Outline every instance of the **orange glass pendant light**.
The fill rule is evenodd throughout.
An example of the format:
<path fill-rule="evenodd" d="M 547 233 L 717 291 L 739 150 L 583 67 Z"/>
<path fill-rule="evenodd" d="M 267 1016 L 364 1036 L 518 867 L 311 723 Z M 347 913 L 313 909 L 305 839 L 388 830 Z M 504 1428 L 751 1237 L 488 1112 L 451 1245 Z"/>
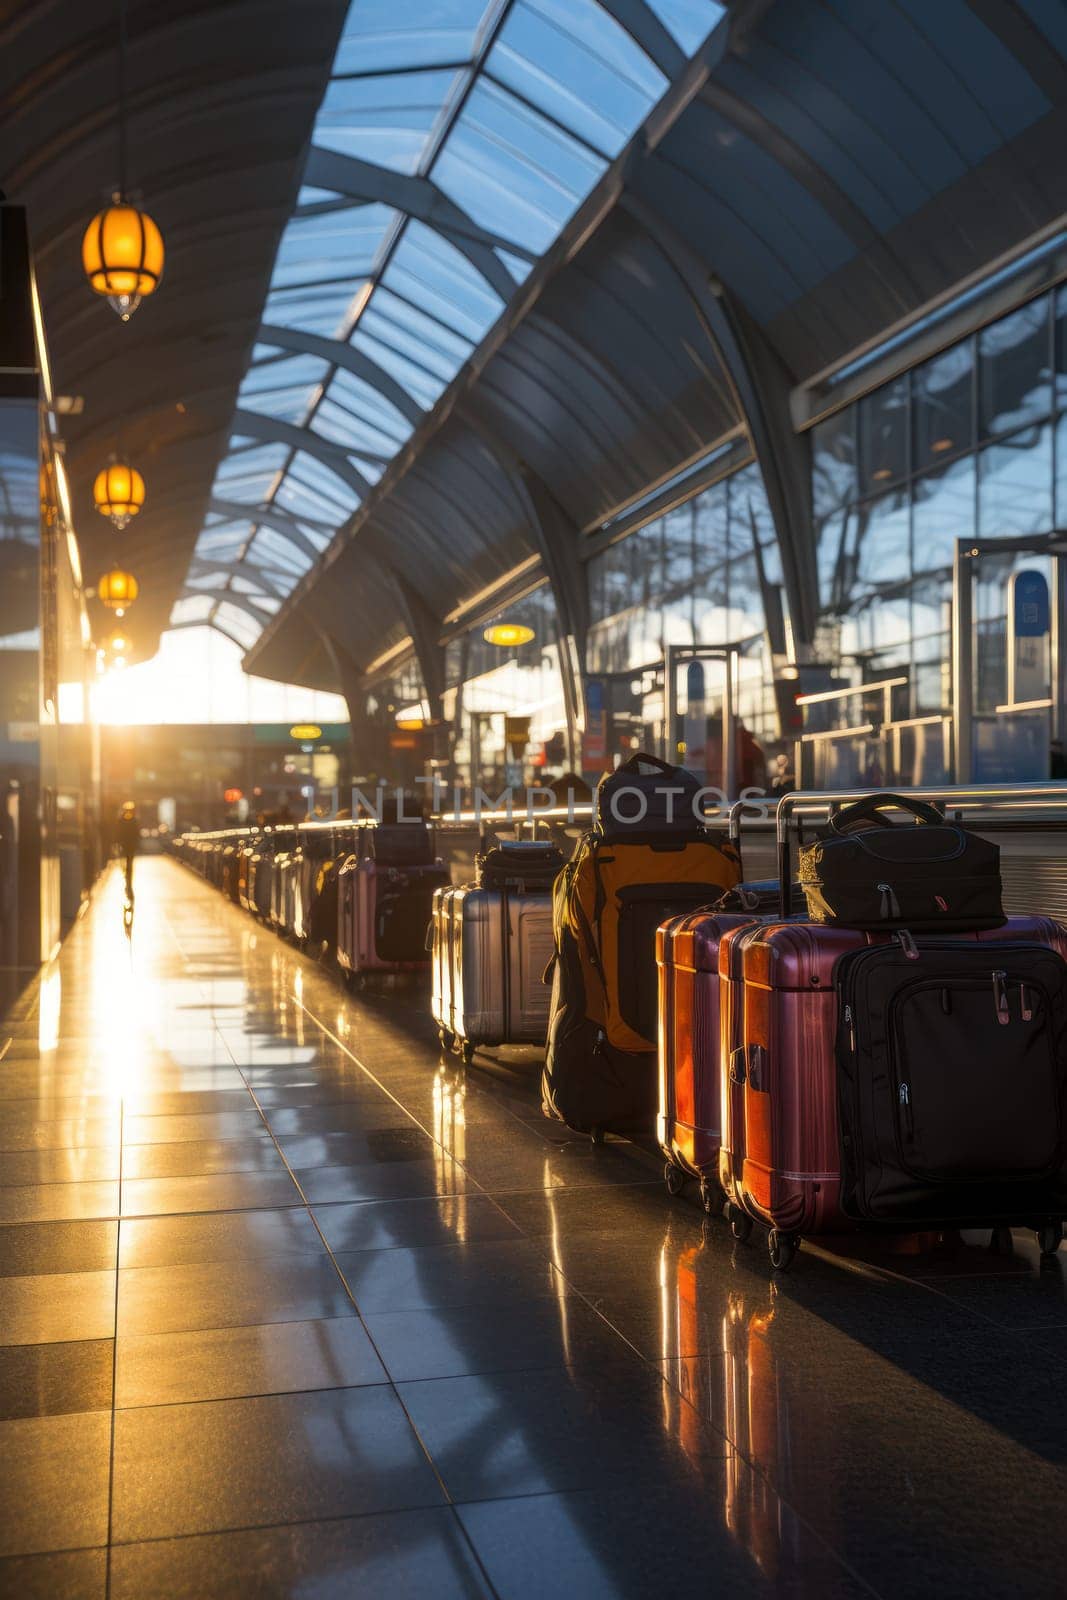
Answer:
<path fill-rule="evenodd" d="M 153 293 L 161 280 L 164 262 L 164 245 L 159 228 L 146 212 L 116 196 L 115 203 L 97 214 L 87 228 L 82 243 L 82 262 L 90 285 L 95 292 L 105 297 L 123 321 L 127 321 L 144 297 Z"/>
<path fill-rule="evenodd" d="M 124 322 L 128 320 L 143 298 L 154 293 L 162 277 L 165 253 L 161 231 L 153 219 L 130 200 L 127 176 L 127 115 L 126 94 L 127 0 L 118 0 L 118 97 L 119 185 L 110 205 L 97 213 L 84 233 L 82 244 L 82 263 L 92 291 L 104 297 Z"/>
<path fill-rule="evenodd" d="M 97 474 L 93 489 L 94 504 L 99 513 L 108 517 L 120 532 L 142 508 L 145 500 L 145 485 L 141 473 L 123 460 L 114 460 Z"/>
<path fill-rule="evenodd" d="M 121 618 L 138 597 L 139 587 L 137 580 L 132 574 L 118 567 L 102 575 L 97 586 L 97 595 L 103 605 Z"/>

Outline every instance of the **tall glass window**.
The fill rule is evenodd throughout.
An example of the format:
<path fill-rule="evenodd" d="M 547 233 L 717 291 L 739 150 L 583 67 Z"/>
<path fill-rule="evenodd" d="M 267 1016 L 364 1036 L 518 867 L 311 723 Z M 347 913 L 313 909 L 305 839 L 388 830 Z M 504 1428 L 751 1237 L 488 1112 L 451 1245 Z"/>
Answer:
<path fill-rule="evenodd" d="M 858 683 L 883 675 L 906 675 L 911 716 L 927 715 L 949 709 L 951 688 L 948 666 L 950 579 L 957 539 L 1006 540 L 1044 533 L 1067 524 L 1067 288 L 1041 295 L 818 425 L 812 432 L 813 493 L 823 640 L 835 656 L 829 664 Z M 980 668 L 990 702 L 1003 693 L 1007 578 L 986 597 L 980 624 Z M 1008 574 L 1019 562 L 1006 557 Z"/>

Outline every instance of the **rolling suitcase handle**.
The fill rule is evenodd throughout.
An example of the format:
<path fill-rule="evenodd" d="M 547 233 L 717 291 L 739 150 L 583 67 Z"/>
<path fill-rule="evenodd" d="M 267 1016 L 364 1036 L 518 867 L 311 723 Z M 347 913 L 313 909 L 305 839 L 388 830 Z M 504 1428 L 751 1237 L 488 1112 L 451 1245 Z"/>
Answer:
<path fill-rule="evenodd" d="M 727 816 L 727 829 L 729 842 L 735 847 L 742 880 L 744 882 L 743 860 L 741 840 L 741 829 L 742 819 L 747 808 L 756 815 L 766 816 L 767 808 L 764 802 L 749 800 L 738 800 L 730 805 Z"/>

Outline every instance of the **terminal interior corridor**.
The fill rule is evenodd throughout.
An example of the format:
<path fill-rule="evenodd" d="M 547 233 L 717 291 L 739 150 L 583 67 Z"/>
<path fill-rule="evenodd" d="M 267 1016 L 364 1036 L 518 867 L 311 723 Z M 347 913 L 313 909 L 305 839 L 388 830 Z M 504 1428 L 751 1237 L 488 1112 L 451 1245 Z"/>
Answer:
<path fill-rule="evenodd" d="M 839 1596 L 1047 1596 L 1061 1585 L 1064 1554 L 1062 1424 L 1065 1379 L 1063 1253 L 1040 1270 L 1030 1235 L 992 1253 L 988 1234 L 868 1263 L 806 1248 L 787 1278 L 689 1202 L 668 1200 L 651 1159 L 617 1141 L 598 1149 L 541 1119 L 530 1057 L 464 1068 L 437 1055 L 421 992 L 401 987 L 352 1001 L 329 974 L 254 925 L 176 863 L 154 857 L 138 863 L 136 921 L 125 938 L 120 874 L 113 870 L 51 969 L 7 1023 L 0 1075 L 0 1320 L 8 1342 L 0 1353 L 0 1594 L 19 1597 L 426 1596 L 646 1595 L 654 1591 Z"/>

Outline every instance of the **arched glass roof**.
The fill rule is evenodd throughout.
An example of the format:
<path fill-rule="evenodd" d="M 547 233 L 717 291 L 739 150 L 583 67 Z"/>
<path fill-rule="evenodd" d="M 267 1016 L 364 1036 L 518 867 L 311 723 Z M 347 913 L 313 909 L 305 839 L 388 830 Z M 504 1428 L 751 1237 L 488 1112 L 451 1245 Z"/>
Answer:
<path fill-rule="evenodd" d="M 189 578 L 171 619 L 176 625 L 210 620 L 248 645 L 403 446 L 561 230 L 727 8 L 713 0 L 403 0 L 353 0 L 319 112 L 296 206 L 282 236 L 247 374 L 241 384 L 228 452 L 220 463 Z"/>

